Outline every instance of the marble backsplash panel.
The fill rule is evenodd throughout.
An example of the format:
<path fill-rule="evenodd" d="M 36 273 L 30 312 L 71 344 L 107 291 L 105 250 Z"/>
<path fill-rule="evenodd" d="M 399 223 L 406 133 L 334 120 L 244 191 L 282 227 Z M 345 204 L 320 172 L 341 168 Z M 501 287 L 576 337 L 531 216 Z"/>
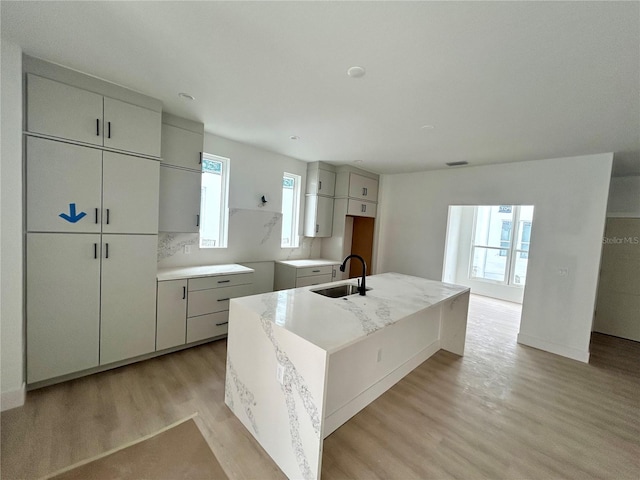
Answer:
<path fill-rule="evenodd" d="M 228 248 L 199 248 L 199 235 L 195 233 L 170 233 L 160 232 L 158 240 L 158 268 L 198 265 L 298 259 L 316 258 L 320 256 L 321 239 L 302 237 L 299 248 L 281 248 L 281 243 L 282 213 L 259 209 L 237 209 L 230 209 L 228 231 Z M 190 246 L 191 254 L 184 254 L 186 244 Z"/>

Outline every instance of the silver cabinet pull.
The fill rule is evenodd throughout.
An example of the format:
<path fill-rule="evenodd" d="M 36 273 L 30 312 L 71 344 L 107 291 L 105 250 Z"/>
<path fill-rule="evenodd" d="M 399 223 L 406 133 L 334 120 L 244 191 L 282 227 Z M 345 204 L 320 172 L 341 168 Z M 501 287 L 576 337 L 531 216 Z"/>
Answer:
<path fill-rule="evenodd" d="M 229 323 L 228 322 L 227 320 L 226 322 L 216 323 L 216 326 L 221 326 Z"/>

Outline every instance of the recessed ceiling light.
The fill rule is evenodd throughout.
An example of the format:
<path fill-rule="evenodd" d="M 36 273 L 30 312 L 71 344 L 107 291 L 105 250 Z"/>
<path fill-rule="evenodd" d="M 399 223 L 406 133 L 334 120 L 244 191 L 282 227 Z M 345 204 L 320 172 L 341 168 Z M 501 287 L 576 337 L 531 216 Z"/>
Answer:
<path fill-rule="evenodd" d="M 178 96 L 186 100 L 192 101 L 195 100 L 195 97 L 187 93 L 181 92 L 177 94 L 179 95 Z"/>
<path fill-rule="evenodd" d="M 300 137 L 296 135 L 292 135 L 291 137 L 290 135 L 290 139 L 294 141 L 299 140 Z"/>
<path fill-rule="evenodd" d="M 432 125 L 422 125 L 420 128 L 424 130 L 429 130 L 434 129 L 434 126 Z"/>
<path fill-rule="evenodd" d="M 364 68 L 360 66 L 351 66 L 347 71 L 348 76 L 352 77 L 353 78 L 359 78 L 364 76 L 366 72 Z"/>

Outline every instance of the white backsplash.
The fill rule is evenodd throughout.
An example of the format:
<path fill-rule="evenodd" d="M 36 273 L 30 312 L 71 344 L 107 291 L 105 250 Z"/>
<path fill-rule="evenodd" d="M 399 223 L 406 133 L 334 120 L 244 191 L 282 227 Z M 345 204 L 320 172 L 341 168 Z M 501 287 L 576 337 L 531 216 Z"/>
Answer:
<path fill-rule="evenodd" d="M 315 258 L 320 256 L 321 239 L 302 237 L 300 248 L 280 248 L 281 236 L 282 213 L 259 209 L 245 209 L 235 208 L 230 210 L 229 217 L 228 248 L 199 248 L 199 237 L 197 233 L 160 233 L 158 244 L 158 268 L 213 264 L 234 263 Z M 184 250 L 185 244 L 190 246 L 191 254 L 185 254 Z"/>

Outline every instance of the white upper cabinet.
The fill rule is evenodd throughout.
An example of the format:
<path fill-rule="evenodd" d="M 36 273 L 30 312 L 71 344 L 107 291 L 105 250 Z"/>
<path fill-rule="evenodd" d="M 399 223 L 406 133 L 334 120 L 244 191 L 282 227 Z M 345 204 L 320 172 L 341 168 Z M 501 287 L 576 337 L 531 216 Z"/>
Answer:
<path fill-rule="evenodd" d="M 375 218 L 377 211 L 377 204 L 373 202 L 363 201 L 355 199 L 348 199 L 347 211 L 347 215 L 353 216 L 368 217 Z"/>
<path fill-rule="evenodd" d="M 334 197 L 335 189 L 336 174 L 334 172 L 319 168 L 316 169 L 309 169 L 307 175 L 307 187 L 306 194 L 311 195 L 320 195 Z"/>
<path fill-rule="evenodd" d="M 38 76 L 29 74 L 27 78 L 27 131 L 98 145 L 103 145 L 102 133 L 103 121 L 103 96 L 98 94 Z"/>
<path fill-rule="evenodd" d="M 159 221 L 158 228 L 160 232 L 198 233 L 199 229 L 201 178 L 201 172 L 184 170 L 161 164 L 160 171 L 160 190 Z"/>
<path fill-rule="evenodd" d="M 378 194 L 378 180 L 361 175 L 351 172 L 349 176 L 349 184 L 348 197 L 353 198 L 357 198 L 369 201 L 376 202 Z"/>
<path fill-rule="evenodd" d="M 54 232 L 99 233 L 101 229 L 102 152 L 100 150 L 28 136 L 26 143 L 26 174 L 27 230 L 33 232 Z"/>
<path fill-rule="evenodd" d="M 204 137 L 202 133 L 198 133 L 169 124 L 162 123 L 162 163 L 175 166 L 197 170 L 201 170 L 202 166 L 202 157 Z"/>
<path fill-rule="evenodd" d="M 27 128 L 29 132 L 151 156 L 160 157 L 161 117 L 160 112 L 118 100 L 36 75 L 27 74 Z"/>
<path fill-rule="evenodd" d="M 109 152 L 103 152 L 103 233 L 135 233 L 158 234 L 159 187 L 159 162 L 155 160 L 140 158 Z"/>
<path fill-rule="evenodd" d="M 333 214 L 334 200 L 332 197 L 325 197 L 317 195 L 306 195 L 304 236 L 309 237 L 330 237 L 332 234 Z"/>
<path fill-rule="evenodd" d="M 161 130 L 161 113 L 111 98 L 104 97 L 104 110 L 103 135 L 105 147 L 148 155 L 160 158 Z"/>

